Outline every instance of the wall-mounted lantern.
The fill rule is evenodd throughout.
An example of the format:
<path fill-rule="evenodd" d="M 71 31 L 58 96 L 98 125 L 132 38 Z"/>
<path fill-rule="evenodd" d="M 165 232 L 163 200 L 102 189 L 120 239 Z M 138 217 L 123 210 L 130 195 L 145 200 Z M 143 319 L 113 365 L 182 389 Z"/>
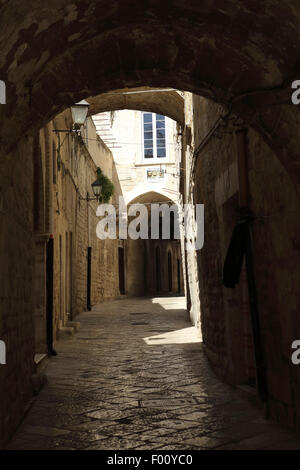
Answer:
<path fill-rule="evenodd" d="M 74 104 L 71 108 L 73 123 L 74 130 L 79 128 L 83 125 L 86 119 L 88 111 L 89 105 L 89 103 L 85 100 L 81 100 L 81 101 Z"/>
<path fill-rule="evenodd" d="M 86 198 L 80 196 L 80 198 L 78 199 L 88 201 L 95 200 L 99 200 L 102 190 L 102 185 L 99 181 L 98 179 L 91 184 L 91 185 L 94 196 L 95 197 L 90 197 L 88 191 Z"/>
<path fill-rule="evenodd" d="M 73 128 L 71 129 L 54 129 L 53 132 L 57 133 L 57 134 L 61 132 L 71 133 L 75 133 L 80 136 L 80 128 L 85 122 L 87 116 L 89 105 L 89 103 L 85 100 L 80 100 L 82 101 L 75 103 L 72 107 L 71 105 L 71 109 L 73 124 Z"/>
<path fill-rule="evenodd" d="M 98 198 L 100 197 L 102 189 L 102 186 L 98 179 L 91 184 L 92 188 L 95 198 L 99 199 Z"/>

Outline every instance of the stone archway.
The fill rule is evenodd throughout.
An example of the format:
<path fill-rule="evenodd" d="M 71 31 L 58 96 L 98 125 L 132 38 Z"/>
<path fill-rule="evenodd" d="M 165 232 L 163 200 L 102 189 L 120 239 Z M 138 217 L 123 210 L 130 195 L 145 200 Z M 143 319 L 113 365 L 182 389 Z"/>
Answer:
<path fill-rule="evenodd" d="M 136 88 L 117 90 L 87 98 L 89 105 L 89 114 L 92 115 L 108 111 L 114 111 L 128 109 L 146 111 L 152 112 L 165 115 L 178 122 L 183 128 L 185 123 L 184 108 L 184 100 L 180 93 L 176 90 L 168 89 L 154 89 L 147 87 Z"/>
<path fill-rule="evenodd" d="M 163 239 L 161 225 L 159 229 L 159 239 L 151 239 L 151 204 L 166 205 L 172 206 L 174 204 L 169 195 L 157 192 L 152 190 L 142 194 L 136 195 L 130 201 L 128 205 L 137 204 L 145 204 L 147 208 L 149 216 L 148 227 L 149 235 L 149 239 L 127 240 L 127 259 L 128 291 L 129 295 L 147 295 L 166 294 L 170 293 L 174 290 L 169 288 L 169 279 L 168 252 L 172 252 L 173 257 L 173 246 L 177 248 L 179 241 L 175 240 Z"/>
<path fill-rule="evenodd" d="M 299 130 L 300 116 L 297 107 L 291 104 L 291 82 L 299 77 L 300 14 L 297 0 L 292 0 L 284 4 L 275 0 L 268 1 L 190 0 L 146 0 L 138 2 L 119 0 L 112 2 L 101 0 L 57 0 L 47 5 L 40 2 L 33 8 L 31 4 L 20 0 L 0 3 L 0 77 L 6 84 L 6 104 L 0 106 L 0 165 L 1 209 L 3 213 L 2 252 L 3 278 L 12 279 L 11 285 L 1 283 L 0 298 L 16 293 L 6 312 L 7 318 L 17 310 L 23 318 L 15 323 L 18 353 L 9 362 L 11 377 L 18 371 L 18 387 L 10 398 L 5 397 L 3 408 L 19 410 L 10 417 L 7 434 L 15 427 L 31 394 L 30 374 L 33 370 L 32 312 L 33 300 L 31 284 L 34 277 L 32 227 L 33 196 L 31 192 L 33 168 L 29 156 L 32 152 L 34 134 L 58 113 L 82 98 L 93 97 L 117 90 L 145 87 L 185 90 L 202 95 L 223 105 L 238 115 L 250 126 L 257 130 L 280 160 L 294 182 L 298 185 L 300 174 Z M 15 188 L 24 196 L 17 200 Z"/>
<path fill-rule="evenodd" d="M 1 46 L 0 73 L 7 85 L 7 104 L 1 107 L 1 138 L 6 150 L 12 148 L 24 134 L 39 128 L 66 107 L 80 99 L 119 89 L 144 86 L 177 88 L 204 95 L 233 109 L 261 133 L 288 170 L 295 182 L 299 180 L 298 130 L 300 117 L 295 106 L 291 105 L 290 94 L 291 81 L 299 74 L 300 15 L 295 0 L 283 6 L 274 0 L 264 4 L 258 0 L 249 3 L 245 0 L 239 2 L 183 1 L 166 1 L 163 5 L 155 0 L 139 2 L 117 1 L 110 5 L 103 1 L 69 1 L 34 8 L 21 0 L 15 0 L 1 6 L 0 42 Z"/>

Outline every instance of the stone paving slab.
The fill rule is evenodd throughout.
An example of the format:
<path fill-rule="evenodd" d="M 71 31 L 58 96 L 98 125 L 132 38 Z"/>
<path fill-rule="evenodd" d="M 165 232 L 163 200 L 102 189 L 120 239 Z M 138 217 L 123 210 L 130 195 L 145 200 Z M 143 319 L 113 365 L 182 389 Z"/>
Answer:
<path fill-rule="evenodd" d="M 145 450 L 266 449 L 300 449 L 300 436 L 281 428 L 275 423 L 263 419 L 261 410 L 257 409 L 238 392 L 220 381 L 211 370 L 202 350 L 201 337 L 186 319 L 185 302 L 183 296 L 151 299 L 125 299 L 104 303 L 80 315 L 75 319 L 81 322 L 81 330 L 71 339 L 59 341 L 56 346 L 58 355 L 50 358 L 46 371 L 48 382 L 36 398 L 28 414 L 8 445 L 7 449 L 53 450 L 62 449 L 110 450 L 132 449 Z"/>

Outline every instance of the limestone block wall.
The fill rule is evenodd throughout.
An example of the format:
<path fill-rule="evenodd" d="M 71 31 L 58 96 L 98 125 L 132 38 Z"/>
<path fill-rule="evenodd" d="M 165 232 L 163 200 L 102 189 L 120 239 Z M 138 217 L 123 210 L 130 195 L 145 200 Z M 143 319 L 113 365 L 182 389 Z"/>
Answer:
<path fill-rule="evenodd" d="M 56 134 L 53 129 L 68 129 L 72 126 L 70 111 L 65 111 L 33 137 L 24 137 L 12 154 L 6 153 L 0 160 L 0 339 L 6 343 L 6 365 L 0 365 L 0 448 L 19 424 L 33 393 L 32 374 L 36 372 L 35 353 L 47 353 L 46 280 L 46 246 L 50 237 L 54 238 L 53 340 L 57 341 L 59 325 L 64 325 L 69 318 L 86 309 L 87 247 L 92 246 L 91 293 L 91 305 L 109 298 L 115 298 L 119 293 L 117 240 L 100 241 L 96 236 L 96 225 L 99 219 L 96 215 L 97 202 L 88 202 L 79 199 L 92 192 L 90 185 L 96 178 L 96 167 L 101 166 L 107 175 L 113 177 L 113 161 L 111 152 L 97 136 L 90 122 L 90 136 L 96 140 L 88 148 L 84 139 L 65 134 Z M 114 177 L 117 198 L 120 190 L 116 174 Z"/>
<path fill-rule="evenodd" d="M 6 343 L 6 365 L 0 365 L 0 448 L 16 427 L 27 406 L 32 394 L 31 376 L 34 370 L 34 325 L 33 321 L 34 301 L 34 256 L 33 215 L 33 138 L 23 138 L 13 153 L 1 155 L 0 162 L 0 257 L 1 261 L 0 278 L 0 339 Z"/>
<path fill-rule="evenodd" d="M 299 382 L 300 369 L 291 362 L 291 343 L 300 336 L 298 317 L 299 307 L 300 258 L 299 245 L 299 199 L 296 188 L 278 159 L 255 131 L 249 127 L 247 134 L 248 172 L 250 198 L 250 207 L 255 217 L 252 233 L 253 253 L 261 329 L 266 366 L 271 416 L 290 426 L 300 427 Z M 205 203 L 205 241 L 203 249 L 197 253 L 200 288 L 202 331 L 206 352 L 215 370 L 228 381 L 234 384 L 248 383 L 253 386 L 253 343 L 251 327 L 249 323 L 249 301 L 247 297 L 247 279 L 242 271 L 240 284 L 234 289 L 225 289 L 222 284 L 222 269 L 231 235 L 237 218 L 239 186 L 234 135 L 226 132 L 233 130 L 229 126 L 222 126 L 199 155 L 196 172 L 194 194 L 195 202 Z M 223 111 L 223 108 L 203 98 L 194 97 L 195 143 L 196 147 Z"/>
<path fill-rule="evenodd" d="M 92 121 L 89 117 L 81 137 L 67 135 L 59 138 L 54 134 L 56 154 L 54 158 L 57 176 L 52 190 L 54 213 L 54 225 L 53 229 L 54 239 L 54 307 L 55 329 L 56 333 L 60 325 L 64 325 L 68 319 L 75 318 L 77 314 L 87 309 L 87 261 L 88 247 L 91 247 L 91 304 L 93 305 L 109 298 L 113 298 L 119 295 L 118 274 L 117 240 L 98 240 L 96 233 L 96 227 L 99 219 L 96 215 L 98 202 L 84 200 L 88 196 L 93 197 L 91 185 L 96 179 L 96 170 L 99 165 L 103 172 L 112 180 L 113 168 L 113 155 L 97 135 Z M 54 120 L 53 127 L 59 128 L 67 123 L 65 113 Z M 116 193 L 114 197 L 118 196 L 119 187 L 116 183 Z"/>
<path fill-rule="evenodd" d="M 193 158 L 193 153 L 199 140 L 195 134 L 198 130 L 198 122 L 199 116 L 195 115 L 194 102 L 196 99 L 192 93 L 184 92 L 185 122 L 185 128 L 183 138 L 183 148 L 181 169 L 183 169 L 182 174 L 182 182 L 181 191 L 183 203 L 193 205 L 197 202 L 194 201 L 191 183 L 193 179 L 191 175 L 192 162 Z M 183 260 L 186 267 L 185 271 L 186 279 L 186 284 L 187 306 L 192 324 L 196 326 L 200 329 L 201 318 L 200 317 L 200 299 L 198 273 L 197 260 L 197 256 L 196 251 L 190 250 L 184 250 L 183 255 Z M 195 221 L 193 217 L 193 223 L 195 227 Z M 195 214 L 192 211 L 192 216 Z"/>

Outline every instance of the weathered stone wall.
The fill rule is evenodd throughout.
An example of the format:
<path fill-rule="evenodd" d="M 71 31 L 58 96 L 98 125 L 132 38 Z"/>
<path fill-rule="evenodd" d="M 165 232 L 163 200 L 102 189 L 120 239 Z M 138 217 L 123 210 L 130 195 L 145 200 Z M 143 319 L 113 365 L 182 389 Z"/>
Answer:
<path fill-rule="evenodd" d="M 0 256 L 1 261 L 0 278 L 0 339 L 6 342 L 6 365 L 0 365 L 0 447 L 15 429 L 32 395 L 31 377 L 34 370 L 34 326 L 33 322 L 34 300 L 34 291 L 33 287 L 34 271 L 33 205 L 33 138 L 22 140 L 13 155 L 7 154 L 0 156 Z"/>
<path fill-rule="evenodd" d="M 88 247 L 91 247 L 91 305 L 119 295 L 118 274 L 117 240 L 98 240 L 96 233 L 96 227 L 99 219 L 96 215 L 98 201 L 89 201 L 83 200 L 88 196 L 93 197 L 91 185 L 96 179 L 96 170 L 98 165 L 108 177 L 112 178 L 113 170 L 113 155 L 97 135 L 92 121 L 89 117 L 83 137 L 73 135 L 63 134 L 58 137 L 55 132 L 52 132 L 55 171 L 57 176 L 52 190 L 54 218 L 53 234 L 54 238 L 54 331 L 57 332 L 60 326 L 64 326 L 69 319 L 74 319 L 78 313 L 87 309 L 87 261 Z M 65 112 L 53 121 L 53 128 L 66 129 L 71 127 L 70 112 Z M 114 175 L 116 190 L 115 198 L 117 198 L 120 189 Z"/>
<path fill-rule="evenodd" d="M 87 246 L 92 246 L 91 305 L 119 295 L 117 240 L 100 241 L 96 236 L 96 225 L 99 219 L 96 215 L 97 202 L 80 201 L 79 196 L 86 197 L 87 192 L 92 193 L 90 185 L 96 178 L 96 167 L 102 163 L 110 166 L 110 177 L 112 173 L 113 162 L 111 152 L 96 135 L 91 136 L 98 140 L 91 145 L 92 155 L 82 139 L 61 133 L 59 139 L 56 133 L 52 132 L 54 128 L 67 129 L 71 127 L 71 112 L 67 111 L 46 126 L 33 138 L 24 138 L 12 155 L 8 154 L 3 155 L 0 162 L 0 256 L 1 260 L 0 281 L 0 339 L 6 343 L 6 365 L 0 365 L 0 446 L 7 440 L 18 424 L 34 391 L 32 376 L 36 372 L 35 353 L 47 353 L 46 312 L 46 246 L 50 236 L 54 237 L 54 271 L 53 314 L 54 342 L 60 327 L 69 319 L 68 312 L 74 317 L 86 308 Z M 121 190 L 115 174 L 116 198 Z"/>
<path fill-rule="evenodd" d="M 291 343 L 300 336 L 298 317 L 299 307 L 300 258 L 299 247 L 299 200 L 296 188 L 278 159 L 255 131 L 250 128 L 247 134 L 249 191 L 250 195 L 250 208 L 256 217 L 253 226 L 253 254 L 263 346 L 265 356 L 271 415 L 287 425 L 300 427 L 299 384 L 300 369 L 291 362 Z M 231 235 L 237 219 L 239 203 L 239 189 L 235 135 L 227 132 L 232 130 L 229 124 L 221 126 L 199 154 L 196 172 L 194 194 L 196 202 L 205 204 L 205 241 L 203 249 L 198 252 L 202 330 L 206 352 L 215 370 L 228 381 L 234 384 L 248 383 L 253 375 L 253 349 L 251 328 L 249 324 L 249 303 L 244 279 L 235 289 L 225 289 L 222 284 L 222 269 Z M 218 116 L 225 113 L 224 109 L 208 100 L 198 97 L 194 98 L 195 148 L 213 126 Z"/>
<path fill-rule="evenodd" d="M 186 124 L 183 135 L 183 147 L 181 168 L 183 169 L 182 173 L 181 189 L 182 199 L 184 204 L 194 204 L 193 195 L 190 182 L 192 182 L 191 170 L 193 157 L 193 152 L 195 148 L 195 138 L 196 140 L 195 131 L 197 131 L 198 122 L 197 120 L 198 116 L 194 119 L 194 95 L 185 91 L 184 97 L 185 99 L 185 120 Z M 183 258 L 186 269 L 186 286 L 187 306 L 192 324 L 200 328 L 200 309 L 199 286 L 196 251 L 185 249 Z"/>

